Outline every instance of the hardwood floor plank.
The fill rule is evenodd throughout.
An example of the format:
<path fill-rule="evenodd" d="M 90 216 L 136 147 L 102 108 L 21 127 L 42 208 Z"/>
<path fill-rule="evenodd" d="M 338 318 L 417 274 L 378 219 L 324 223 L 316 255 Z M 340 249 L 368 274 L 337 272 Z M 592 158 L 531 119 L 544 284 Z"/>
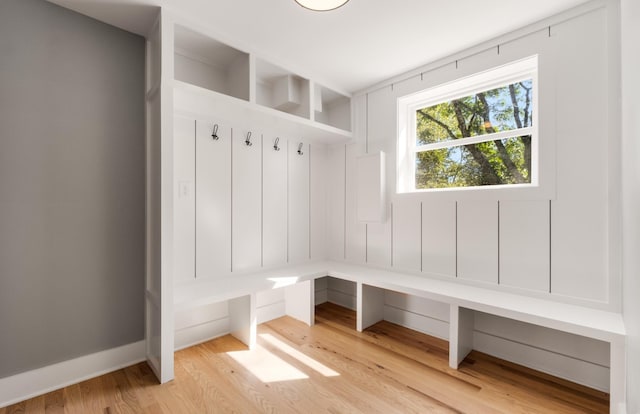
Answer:
<path fill-rule="evenodd" d="M 64 414 L 64 390 L 60 389 L 46 394 L 44 395 L 45 403 L 45 413 L 50 414 Z"/>
<path fill-rule="evenodd" d="M 31 399 L 26 401 L 25 409 L 25 413 L 32 414 L 40 414 L 45 413 L 45 396 L 43 395 Z"/>
<path fill-rule="evenodd" d="M 19 402 L 21 403 L 14 404 L 10 406 L 6 407 L 6 410 L 7 414 L 22 414 L 26 412 L 26 408 L 27 402 Z"/>
<path fill-rule="evenodd" d="M 310 327 L 286 316 L 258 326 L 258 347 L 251 350 L 229 335 L 175 353 L 175 381 L 159 385 L 145 362 L 1 409 L 0 414 L 19 413 L 124 413 L 174 414 L 179 413 L 283 413 L 409 413 L 510 413 L 608 413 L 608 394 L 473 351 L 456 371 L 448 366 L 448 342 L 383 321 L 360 333 L 355 330 L 355 312 L 326 302 L 316 308 L 316 326 Z"/>

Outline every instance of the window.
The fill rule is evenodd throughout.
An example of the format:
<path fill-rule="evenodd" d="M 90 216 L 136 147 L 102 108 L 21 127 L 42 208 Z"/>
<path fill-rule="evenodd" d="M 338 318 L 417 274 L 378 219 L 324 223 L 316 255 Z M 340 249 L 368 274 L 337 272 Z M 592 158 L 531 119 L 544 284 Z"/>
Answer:
<path fill-rule="evenodd" d="M 537 186 L 538 155 L 537 128 L 537 56 L 509 64 L 439 86 L 399 99 L 398 192 L 437 191 L 456 189 Z"/>

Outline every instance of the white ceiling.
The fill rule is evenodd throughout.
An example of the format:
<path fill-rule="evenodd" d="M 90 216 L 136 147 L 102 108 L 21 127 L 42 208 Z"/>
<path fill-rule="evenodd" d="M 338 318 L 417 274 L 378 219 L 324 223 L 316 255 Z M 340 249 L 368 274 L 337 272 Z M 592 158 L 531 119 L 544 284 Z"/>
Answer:
<path fill-rule="evenodd" d="M 313 12 L 301 7 L 293 0 L 48 0 L 55 3 L 130 31 L 144 35 L 152 23 L 158 6 L 164 6 L 209 27 L 234 46 L 257 54 L 304 76 L 345 92 L 353 92 L 406 71 L 446 56 L 580 4 L 589 0 L 350 0 L 344 7 L 328 12 Z"/>

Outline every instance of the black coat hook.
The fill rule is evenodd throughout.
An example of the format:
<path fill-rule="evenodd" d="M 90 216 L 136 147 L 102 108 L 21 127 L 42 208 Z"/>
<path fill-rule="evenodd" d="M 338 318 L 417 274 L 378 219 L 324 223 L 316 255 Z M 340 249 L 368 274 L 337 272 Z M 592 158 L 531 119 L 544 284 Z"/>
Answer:
<path fill-rule="evenodd" d="M 211 136 L 213 140 L 218 140 L 219 138 L 217 134 L 218 130 L 218 124 L 215 124 L 213 128 L 212 134 Z"/>
<path fill-rule="evenodd" d="M 279 143 L 279 137 L 277 137 L 274 142 L 274 143 L 273 147 L 275 151 L 280 151 L 280 149 L 278 145 Z"/>
<path fill-rule="evenodd" d="M 246 136 L 245 143 L 248 146 L 252 146 L 251 137 L 251 132 L 249 131 Z"/>
<path fill-rule="evenodd" d="M 302 150 L 303 144 L 304 143 L 299 143 L 297 152 L 299 156 L 304 154 Z"/>

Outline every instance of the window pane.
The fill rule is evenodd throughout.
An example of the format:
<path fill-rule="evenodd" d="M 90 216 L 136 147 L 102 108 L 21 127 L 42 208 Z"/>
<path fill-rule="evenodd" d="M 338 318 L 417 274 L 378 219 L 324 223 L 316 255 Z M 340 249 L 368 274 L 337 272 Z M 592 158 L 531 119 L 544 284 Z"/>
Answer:
<path fill-rule="evenodd" d="M 467 187 L 490 185 L 520 184 L 531 183 L 531 135 L 517 137 L 474 144 L 420 152 L 416 153 L 416 189 Z"/>
<path fill-rule="evenodd" d="M 532 126 L 532 80 L 528 79 L 523 81 L 456 99 L 416 110 L 416 144 L 421 145 L 517 129 Z"/>

